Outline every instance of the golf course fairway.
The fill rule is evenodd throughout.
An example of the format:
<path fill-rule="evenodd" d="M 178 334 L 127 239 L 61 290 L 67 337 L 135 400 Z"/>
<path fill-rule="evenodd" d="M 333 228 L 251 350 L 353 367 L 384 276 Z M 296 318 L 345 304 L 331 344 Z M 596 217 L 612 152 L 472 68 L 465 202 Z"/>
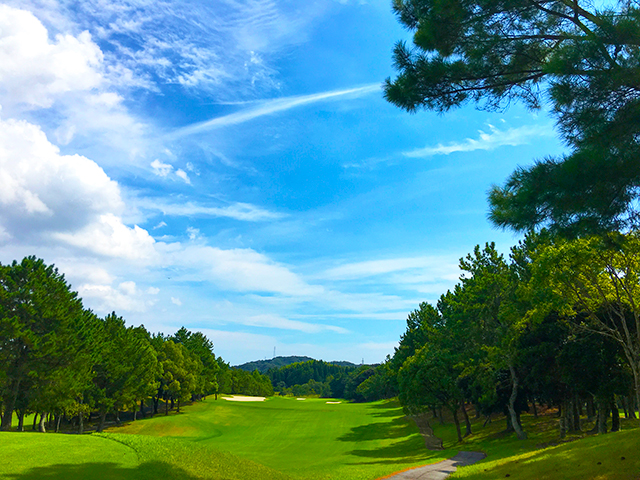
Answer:
<path fill-rule="evenodd" d="M 260 402 L 239 402 L 209 399 L 184 408 L 180 414 L 162 415 L 110 429 L 106 433 L 79 436 L 12 432 L 0 434 L 0 444 L 9 461 L 0 466 L 0 477 L 13 479 L 58 478 L 126 479 L 155 478 L 190 480 L 200 478 L 269 480 L 286 479 L 333 480 L 372 480 L 409 467 L 438 461 L 456 454 L 455 450 L 432 452 L 425 449 L 423 440 L 413 422 L 405 417 L 396 401 L 383 401 L 363 404 L 349 403 L 327 403 L 327 399 L 304 399 L 272 397 Z"/>

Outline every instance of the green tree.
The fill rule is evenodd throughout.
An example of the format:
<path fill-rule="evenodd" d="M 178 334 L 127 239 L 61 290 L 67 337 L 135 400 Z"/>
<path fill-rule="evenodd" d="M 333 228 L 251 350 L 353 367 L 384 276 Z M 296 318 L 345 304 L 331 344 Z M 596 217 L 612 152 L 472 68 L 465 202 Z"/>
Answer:
<path fill-rule="evenodd" d="M 544 312 L 554 309 L 560 312 L 568 318 L 573 318 L 579 328 L 609 337 L 620 345 L 634 378 L 636 400 L 640 406 L 640 234 L 636 232 L 625 235 L 613 233 L 603 237 L 597 236 L 569 241 L 559 239 L 542 249 L 533 265 L 533 281 L 539 285 L 538 289 L 545 293 L 538 298 L 537 308 Z"/>
<path fill-rule="evenodd" d="M 205 335 L 200 332 L 193 333 L 182 327 L 176 333 L 173 338 L 176 343 L 181 343 L 189 352 L 200 360 L 202 368 L 197 378 L 197 386 L 194 392 L 195 396 L 199 398 L 218 391 L 218 382 L 217 378 L 220 367 L 213 352 L 214 344 Z"/>
<path fill-rule="evenodd" d="M 640 67 L 640 11 L 633 2 L 620 1 L 602 6 L 569 0 L 393 0 L 393 7 L 401 23 L 413 33 L 413 47 L 401 41 L 395 47 L 394 64 L 400 74 L 393 80 L 387 79 L 384 91 L 387 100 L 409 111 L 425 108 L 443 112 L 471 101 L 487 108 L 500 108 L 515 100 L 523 101 L 529 108 L 539 108 L 543 98 L 549 99 L 561 133 L 572 150 L 567 156 L 539 161 L 533 167 L 517 169 L 503 187 L 495 187 L 490 194 L 491 218 L 497 225 L 522 230 L 545 225 L 573 233 L 597 230 L 614 230 L 637 224 L 635 205 L 640 184 L 640 168 L 635 160 L 640 152 L 638 134 L 640 127 L 640 83 L 637 72 Z"/>
<path fill-rule="evenodd" d="M 87 315 L 77 294 L 71 290 L 64 277 L 53 265 L 49 266 L 34 256 L 25 258 L 19 263 L 15 261 L 10 265 L 0 265 L 0 365 L 2 385 L 0 389 L 4 411 L 1 427 L 3 431 L 10 429 L 13 413 L 20 398 L 37 403 L 41 414 L 62 405 L 66 399 L 74 398 L 90 370 L 85 341 L 90 335 Z M 68 389 L 55 388 L 63 383 Z"/>

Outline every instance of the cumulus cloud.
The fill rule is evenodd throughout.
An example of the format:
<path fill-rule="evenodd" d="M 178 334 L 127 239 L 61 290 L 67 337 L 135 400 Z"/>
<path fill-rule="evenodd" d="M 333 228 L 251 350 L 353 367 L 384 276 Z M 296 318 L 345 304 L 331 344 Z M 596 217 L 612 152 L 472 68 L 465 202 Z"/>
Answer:
<path fill-rule="evenodd" d="M 89 32 L 85 31 L 76 36 L 68 35 L 57 35 L 52 43 L 49 38 L 47 30 L 31 12 L 0 4 L 0 88 L 3 92 L 3 102 L 23 103 L 37 107 L 50 107 L 57 96 L 72 91 L 90 90 L 99 86 L 103 79 L 101 69 L 103 58 L 102 52 L 92 40 Z"/>
<path fill-rule="evenodd" d="M 58 148 L 50 143 L 39 127 L 24 121 L 0 120 L 0 221 L 0 225 L 8 238 L 35 239 L 44 242 L 54 239 L 64 244 L 81 248 L 103 255 L 127 258 L 149 258 L 153 253 L 153 240 L 146 231 L 136 226 L 131 228 L 123 223 L 120 216 L 124 208 L 118 184 L 107 176 L 103 169 L 90 159 L 77 155 L 61 155 Z"/>
<path fill-rule="evenodd" d="M 123 312 L 143 312 L 153 305 L 155 301 L 147 299 L 142 291 L 139 290 L 135 282 L 131 281 L 125 281 L 114 287 L 110 285 L 100 284 L 83 284 L 78 288 L 78 292 L 81 297 L 89 301 L 98 312 L 104 314 L 112 311 Z"/>

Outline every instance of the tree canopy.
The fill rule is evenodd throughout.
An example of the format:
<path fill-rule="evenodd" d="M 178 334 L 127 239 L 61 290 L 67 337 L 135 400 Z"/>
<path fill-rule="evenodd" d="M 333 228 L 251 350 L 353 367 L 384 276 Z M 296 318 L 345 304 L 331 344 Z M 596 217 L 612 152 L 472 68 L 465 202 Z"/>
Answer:
<path fill-rule="evenodd" d="M 637 224 L 636 201 L 640 184 L 640 168 L 638 164 L 640 121 L 640 11 L 634 3 L 623 1 L 596 8 L 592 3 L 567 0 L 393 0 L 393 8 L 399 19 L 413 34 L 413 46 L 399 41 L 394 50 L 394 64 L 399 73 L 394 80 L 386 79 L 385 99 L 410 112 L 423 108 L 443 112 L 470 102 L 485 108 L 503 108 L 513 101 L 522 101 L 528 108 L 538 108 L 548 100 L 562 136 L 571 150 L 566 156 L 538 160 L 533 166 L 516 170 L 503 186 L 495 186 L 490 194 L 491 220 L 497 225 L 521 231 L 544 226 L 573 234 L 621 229 Z"/>

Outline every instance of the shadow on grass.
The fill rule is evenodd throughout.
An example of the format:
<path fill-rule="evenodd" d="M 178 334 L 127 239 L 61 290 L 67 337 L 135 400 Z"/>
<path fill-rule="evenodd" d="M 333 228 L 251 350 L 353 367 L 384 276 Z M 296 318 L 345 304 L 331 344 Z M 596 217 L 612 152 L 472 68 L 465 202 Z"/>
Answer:
<path fill-rule="evenodd" d="M 144 463 L 134 468 L 125 468 L 113 463 L 60 464 L 41 467 L 35 467 L 23 473 L 7 474 L 3 478 L 18 480 L 35 480 L 39 479 L 48 480 L 58 479 L 63 480 L 82 480 L 86 479 L 105 480 L 157 480 L 158 478 L 188 480 L 198 480 L 198 478 L 191 475 L 182 469 L 160 461 L 153 461 Z"/>
<path fill-rule="evenodd" d="M 405 439 L 384 447 L 379 447 L 371 450 L 357 449 L 348 453 L 359 457 L 373 459 L 370 461 L 355 462 L 351 464 L 403 464 L 423 461 L 425 458 L 425 449 L 421 438 L 414 435 Z"/>
<path fill-rule="evenodd" d="M 403 417 L 397 417 L 390 421 L 374 423 L 353 427 L 350 432 L 338 437 L 338 440 L 346 442 L 358 442 L 382 439 L 389 439 L 407 437 L 415 433 L 415 428 Z"/>

